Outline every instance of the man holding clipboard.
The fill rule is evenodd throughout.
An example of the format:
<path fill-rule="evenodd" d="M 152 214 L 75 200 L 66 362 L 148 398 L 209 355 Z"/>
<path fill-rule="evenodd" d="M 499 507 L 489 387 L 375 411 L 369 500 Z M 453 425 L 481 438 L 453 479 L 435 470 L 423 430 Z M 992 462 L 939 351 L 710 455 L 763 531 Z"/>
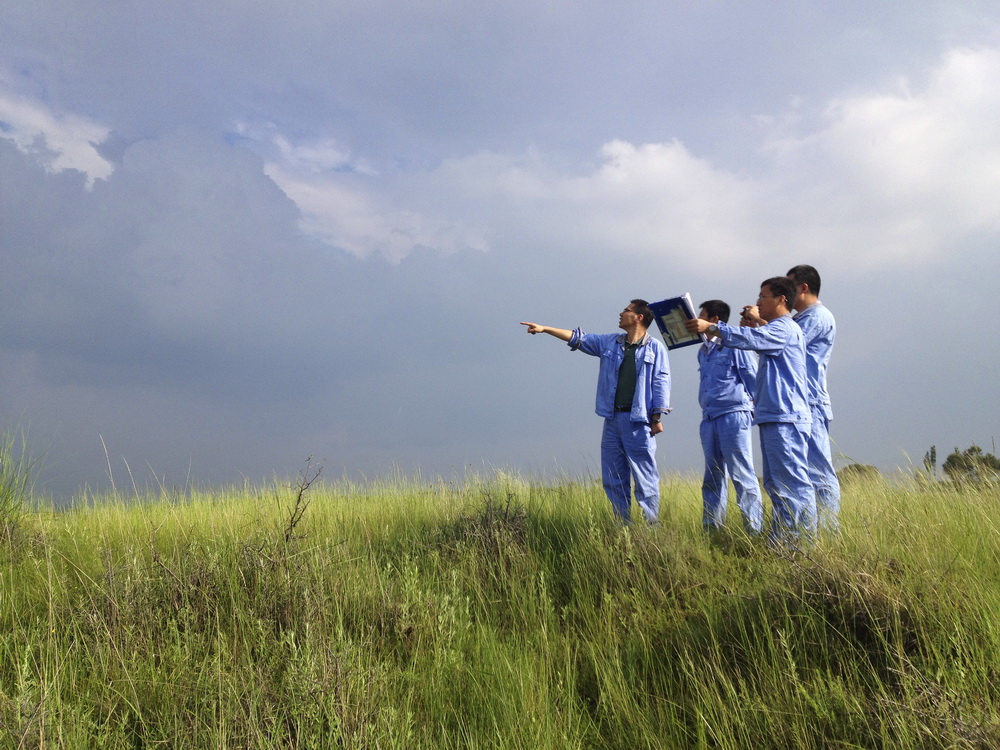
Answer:
<path fill-rule="evenodd" d="M 759 534 L 762 530 L 762 508 L 761 495 L 753 464 L 752 445 L 753 403 L 758 365 L 756 355 L 742 349 L 722 346 L 717 338 L 713 337 L 701 345 L 698 354 L 699 376 L 699 403 L 702 409 L 702 420 L 699 431 L 706 463 L 702 486 L 703 506 L 703 525 L 705 529 L 720 529 L 725 521 L 729 478 L 733 483 L 745 530 L 750 534 Z M 711 324 L 728 323 L 731 308 L 725 301 L 714 299 L 701 303 L 699 318 Z"/>
<path fill-rule="evenodd" d="M 786 277 L 772 277 L 761 284 L 757 305 L 744 308 L 744 319 L 766 323 L 758 327 L 746 326 L 734 327 L 722 322 L 713 323 L 694 317 L 685 324 L 689 332 L 716 336 L 723 346 L 755 351 L 760 355 L 754 398 L 755 408 L 754 423 L 758 425 L 762 454 L 764 487 L 772 501 L 772 526 L 770 538 L 773 543 L 794 547 L 805 537 L 813 537 L 816 530 L 816 499 L 808 468 L 808 446 L 811 424 L 806 368 L 806 351 L 802 331 L 790 315 L 796 294 L 795 285 Z"/>

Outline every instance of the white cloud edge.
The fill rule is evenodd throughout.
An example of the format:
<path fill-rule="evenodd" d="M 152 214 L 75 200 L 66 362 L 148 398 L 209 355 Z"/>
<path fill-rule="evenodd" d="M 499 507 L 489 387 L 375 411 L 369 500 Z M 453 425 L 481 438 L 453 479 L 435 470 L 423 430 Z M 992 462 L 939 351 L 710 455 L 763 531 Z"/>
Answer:
<path fill-rule="evenodd" d="M 0 76 L 0 123 L 6 126 L 0 129 L 0 137 L 12 141 L 19 150 L 36 158 L 50 174 L 68 170 L 77 170 L 85 175 L 88 190 L 97 179 L 107 180 L 114 171 L 114 165 L 101 156 L 96 147 L 106 139 L 110 132 L 109 128 L 80 115 L 56 112 L 42 103 L 16 93 L 8 86 L 4 77 Z"/>

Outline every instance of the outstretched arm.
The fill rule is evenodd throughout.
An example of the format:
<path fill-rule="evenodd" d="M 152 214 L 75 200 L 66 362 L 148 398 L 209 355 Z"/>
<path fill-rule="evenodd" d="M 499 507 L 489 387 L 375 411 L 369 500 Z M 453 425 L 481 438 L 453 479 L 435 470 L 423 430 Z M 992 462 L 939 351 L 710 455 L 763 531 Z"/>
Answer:
<path fill-rule="evenodd" d="M 564 341 L 570 341 L 573 335 L 573 330 L 563 329 L 540 325 L 529 322 L 520 322 L 521 325 L 527 326 L 527 332 L 533 335 L 539 333 L 545 333 L 551 335 Z"/>
<path fill-rule="evenodd" d="M 693 319 L 689 319 L 684 322 L 685 326 L 689 332 L 699 334 L 704 334 L 708 332 L 708 329 L 714 324 L 700 318 L 695 318 Z"/>

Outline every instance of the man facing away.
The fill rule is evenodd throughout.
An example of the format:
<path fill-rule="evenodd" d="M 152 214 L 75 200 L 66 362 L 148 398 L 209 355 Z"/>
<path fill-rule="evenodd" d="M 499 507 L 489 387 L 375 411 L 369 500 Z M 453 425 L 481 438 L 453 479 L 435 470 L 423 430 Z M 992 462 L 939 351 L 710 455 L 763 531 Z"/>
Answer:
<path fill-rule="evenodd" d="M 659 509 L 659 477 L 655 459 L 655 436 L 663 431 L 662 417 L 670 411 L 670 372 L 666 346 L 647 333 L 654 318 L 646 300 L 635 299 L 619 314 L 619 325 L 624 334 L 593 334 L 524 322 L 529 334 L 545 333 L 567 342 L 571 350 L 580 351 L 600 358 L 595 412 L 604 419 L 601 448 L 603 486 L 615 513 L 625 523 L 629 523 L 632 493 L 630 480 L 634 478 L 636 499 L 646 520 L 652 524 L 656 521 Z"/>
<path fill-rule="evenodd" d="M 799 324 L 805 339 L 807 375 L 812 424 L 808 450 L 808 463 L 811 481 L 815 492 L 820 526 L 831 531 L 837 531 L 840 503 L 840 485 L 833 465 L 829 434 L 829 422 L 833 417 L 830 399 L 827 388 L 827 372 L 836 333 L 835 318 L 819 299 L 820 275 L 811 265 L 796 265 L 786 274 L 796 287 L 794 320 Z"/>
<path fill-rule="evenodd" d="M 801 330 L 790 315 L 795 292 L 793 283 L 785 277 L 772 277 L 761 284 L 757 305 L 744 308 L 744 319 L 767 325 L 733 327 L 724 322 L 712 323 L 698 318 L 685 323 L 689 331 L 717 336 L 723 346 L 759 352 L 760 358 L 754 394 L 755 410 L 754 423 L 758 425 L 762 454 L 764 486 L 772 502 L 772 524 L 770 538 L 771 542 L 793 546 L 804 536 L 812 537 L 816 526 L 816 501 L 807 466 L 807 453 L 811 419 L 808 404 L 804 340 Z"/>
<path fill-rule="evenodd" d="M 745 531 L 756 535 L 762 531 L 762 504 L 760 491 L 753 464 L 751 427 L 753 423 L 753 394 L 756 386 L 757 358 L 747 350 L 725 347 L 713 336 L 700 346 L 698 357 L 700 382 L 699 399 L 703 417 L 700 427 L 700 436 L 705 458 L 705 469 L 702 486 L 703 506 L 703 526 L 707 529 L 722 528 L 727 510 L 728 482 L 732 478 Z M 710 324 L 727 323 L 730 316 L 730 306 L 722 300 L 709 300 L 700 304 L 700 319 Z"/>

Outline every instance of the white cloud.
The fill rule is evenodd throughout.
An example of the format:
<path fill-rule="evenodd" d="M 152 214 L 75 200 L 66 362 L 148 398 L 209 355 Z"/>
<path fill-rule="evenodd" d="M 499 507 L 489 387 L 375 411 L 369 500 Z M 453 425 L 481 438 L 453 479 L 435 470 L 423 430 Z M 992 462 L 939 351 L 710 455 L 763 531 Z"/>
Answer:
<path fill-rule="evenodd" d="M 283 164 L 272 163 L 265 166 L 265 172 L 298 207 L 302 214 L 300 225 L 305 232 L 334 247 L 341 248 L 360 258 L 379 256 L 396 263 L 416 248 L 425 247 L 448 253 L 469 249 L 486 251 L 490 248 L 482 235 L 465 227 L 460 223 L 428 217 L 412 209 L 380 206 L 376 197 L 368 194 L 358 186 L 342 184 L 334 175 L 305 175 Z"/>
<path fill-rule="evenodd" d="M 357 157 L 351 150 L 336 139 L 328 136 L 299 142 L 280 132 L 274 123 L 238 122 L 233 132 L 266 160 L 278 163 L 286 170 L 305 175 L 315 175 L 334 172 L 339 173 L 354 173 L 372 176 L 378 174 L 365 160 Z"/>
<path fill-rule="evenodd" d="M 113 165 L 103 158 L 95 147 L 109 135 L 110 129 L 78 115 L 55 113 L 40 103 L 18 95 L 9 89 L 0 78 L 0 136 L 13 142 L 22 152 L 33 155 L 52 173 L 69 169 L 78 170 L 86 175 L 88 188 L 98 179 L 106 179 L 114 170 Z"/>
<path fill-rule="evenodd" d="M 577 241 L 595 243 L 602 247 L 648 256 L 696 252 L 700 255 L 726 254 L 735 246 L 742 245 L 752 219 L 753 183 L 724 170 L 715 168 L 708 162 L 693 155 L 679 142 L 634 145 L 623 141 L 612 141 L 601 147 L 601 164 L 589 175 L 560 181 L 552 187 L 554 195 L 571 206 L 578 219 L 570 225 L 576 227 Z"/>
<path fill-rule="evenodd" d="M 312 143 L 294 144 L 283 136 L 277 135 L 272 139 L 285 165 L 298 171 L 313 174 L 319 174 L 329 172 L 354 172 L 375 176 L 375 171 L 364 163 L 353 158 L 350 151 L 333 139 L 327 138 Z"/>
<path fill-rule="evenodd" d="M 468 230 L 461 223 L 432 217 L 406 205 L 398 206 L 387 196 L 378 192 L 392 189 L 392 180 L 381 177 L 373 167 L 333 137 L 325 137 L 299 142 L 279 132 L 273 124 L 262 126 L 240 122 L 235 131 L 255 151 L 265 158 L 264 172 L 296 205 L 301 213 L 300 228 L 306 233 L 331 246 L 345 250 L 358 258 L 382 257 L 396 263 L 418 247 L 428 247 L 446 253 L 467 249 L 488 250 L 488 245 L 482 236 Z"/>
<path fill-rule="evenodd" d="M 1000 49 L 983 48 L 952 50 L 919 88 L 908 84 L 894 92 L 857 95 L 834 100 L 812 132 L 787 135 L 788 127 L 803 127 L 796 113 L 781 113 L 763 121 L 772 127 L 760 145 L 767 164 L 759 174 L 740 174 L 701 158 L 678 141 L 637 145 L 617 139 L 601 147 L 596 163 L 580 176 L 557 171 L 535 153 L 519 158 L 486 153 L 449 161 L 413 189 L 413 195 L 445 193 L 470 216 L 481 214 L 480 222 L 496 229 L 514 224 L 544 246 L 570 249 L 575 253 L 631 256 L 640 259 L 672 258 L 701 263 L 708 259 L 746 264 L 783 254 L 822 258 L 825 266 L 875 265 L 900 259 L 948 255 L 962 237 L 1000 231 L 1000 129 Z M 493 204 L 490 210 L 477 209 L 476 202 Z"/>
<path fill-rule="evenodd" d="M 914 92 L 912 84 L 902 80 L 898 92 L 854 96 L 835 101 L 827 108 L 825 128 L 798 138 L 777 138 L 766 146 L 774 157 L 773 176 L 777 196 L 786 199 L 799 231 L 812 230 L 810 244 L 842 252 L 851 259 L 868 262 L 940 254 L 963 235 L 1000 231 L 1000 130 L 1000 49 L 954 49 L 931 74 L 925 86 Z"/>
<path fill-rule="evenodd" d="M 759 147 L 765 164 L 756 174 L 739 173 L 693 152 L 680 140 L 635 144 L 619 138 L 603 144 L 591 165 L 556 166 L 548 155 L 531 151 L 521 155 L 481 152 L 446 160 L 435 170 L 383 173 L 331 136 L 297 141 L 271 125 L 238 125 L 246 146 L 265 157 L 265 173 L 298 206 L 303 231 L 360 258 L 377 256 L 397 261 L 421 246 L 447 253 L 470 248 L 485 251 L 512 232 L 540 248 L 576 254 L 654 259 L 756 263 L 780 250 L 843 264 L 871 264 L 943 254 L 960 237 L 1000 231 L 1000 130 L 1000 48 L 953 49 L 919 84 L 902 80 L 895 90 L 856 94 L 831 101 L 818 124 L 806 133 L 799 102 L 757 121 L 766 128 Z M 0 92 L 0 114 L 7 126 L 3 135 L 43 159 L 50 170 L 81 169 L 90 180 L 109 177 L 113 168 L 93 147 L 109 130 L 79 116 L 53 114 L 41 104 Z"/>

